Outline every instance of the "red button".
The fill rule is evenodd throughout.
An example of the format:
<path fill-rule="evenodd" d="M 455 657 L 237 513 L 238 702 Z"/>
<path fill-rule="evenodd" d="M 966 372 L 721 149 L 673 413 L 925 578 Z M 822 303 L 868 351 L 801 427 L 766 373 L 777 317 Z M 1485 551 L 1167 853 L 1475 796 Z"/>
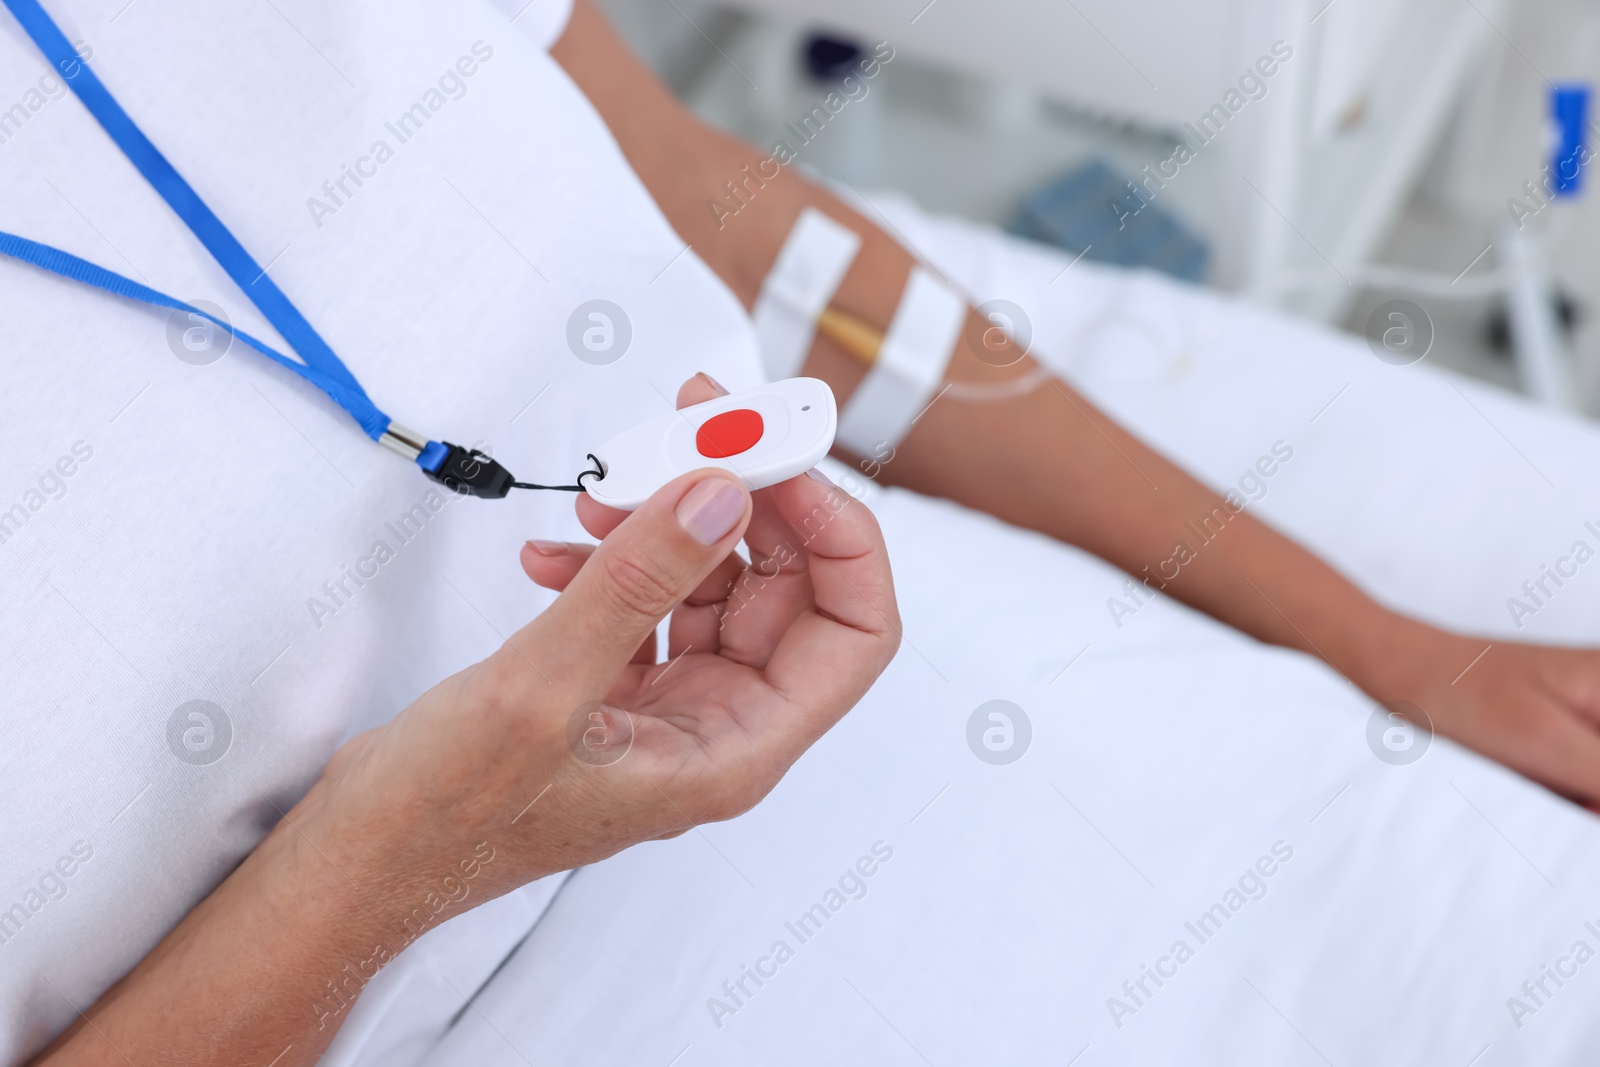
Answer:
<path fill-rule="evenodd" d="M 728 458 L 747 451 L 759 442 L 764 432 L 764 423 L 759 413 L 750 409 L 737 409 L 716 415 L 706 421 L 699 429 L 696 436 L 696 446 L 700 454 L 709 458 Z"/>

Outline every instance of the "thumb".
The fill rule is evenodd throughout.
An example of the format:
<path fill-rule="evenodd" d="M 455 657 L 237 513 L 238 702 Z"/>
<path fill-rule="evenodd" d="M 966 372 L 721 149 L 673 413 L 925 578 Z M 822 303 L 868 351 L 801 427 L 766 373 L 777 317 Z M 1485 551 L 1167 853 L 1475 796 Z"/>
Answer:
<path fill-rule="evenodd" d="M 751 512 L 750 495 L 743 485 L 724 472 L 705 470 L 682 476 L 661 489 L 603 540 L 552 606 L 525 629 L 528 639 L 512 638 L 520 645 L 534 650 L 562 674 L 561 681 L 601 695 L 608 690 L 639 647 L 661 622 L 733 549 L 746 528 Z"/>

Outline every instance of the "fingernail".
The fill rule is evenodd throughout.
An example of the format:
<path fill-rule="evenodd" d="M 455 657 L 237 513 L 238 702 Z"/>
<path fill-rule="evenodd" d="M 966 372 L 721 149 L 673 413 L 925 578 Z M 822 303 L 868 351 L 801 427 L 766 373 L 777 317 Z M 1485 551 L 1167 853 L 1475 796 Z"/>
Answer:
<path fill-rule="evenodd" d="M 717 390 L 720 395 L 727 395 L 729 391 L 715 379 L 707 373 L 703 372 L 698 372 L 700 377 Z"/>
<path fill-rule="evenodd" d="M 675 515 L 683 529 L 699 542 L 706 545 L 714 544 L 728 534 L 744 515 L 746 493 L 740 486 L 725 478 L 708 477 L 692 488 L 678 504 Z"/>
<path fill-rule="evenodd" d="M 836 484 L 824 473 L 818 468 L 814 467 L 805 472 L 808 476 L 829 488 L 838 488 Z"/>
<path fill-rule="evenodd" d="M 530 540 L 525 543 L 541 556 L 552 557 L 568 554 L 569 546 L 566 542 L 542 540 Z"/>

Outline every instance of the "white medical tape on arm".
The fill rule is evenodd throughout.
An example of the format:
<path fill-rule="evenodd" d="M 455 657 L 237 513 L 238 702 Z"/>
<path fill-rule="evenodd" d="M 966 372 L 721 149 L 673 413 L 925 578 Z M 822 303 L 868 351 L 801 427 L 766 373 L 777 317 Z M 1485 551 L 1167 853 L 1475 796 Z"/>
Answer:
<path fill-rule="evenodd" d="M 845 448 L 861 456 L 875 456 L 881 443 L 898 444 L 930 401 L 943 378 L 966 317 L 967 301 L 921 267 L 913 267 L 907 288 L 896 311 L 876 360 L 841 412 L 836 439 Z"/>
<path fill-rule="evenodd" d="M 777 381 L 799 375 L 814 338 L 817 317 L 831 300 L 860 249 L 861 237 L 815 208 L 806 207 L 794 225 L 765 281 L 752 313 L 758 342 L 769 380 Z"/>

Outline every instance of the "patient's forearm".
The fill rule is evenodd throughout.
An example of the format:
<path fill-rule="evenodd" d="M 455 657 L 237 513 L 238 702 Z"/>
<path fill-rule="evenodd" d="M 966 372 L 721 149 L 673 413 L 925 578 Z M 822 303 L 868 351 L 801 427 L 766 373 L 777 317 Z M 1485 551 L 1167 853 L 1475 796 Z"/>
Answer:
<path fill-rule="evenodd" d="M 936 400 L 880 471 L 884 481 L 943 496 L 1083 548 L 1124 569 L 1149 590 L 1159 590 L 1264 641 L 1316 654 L 1368 690 L 1384 689 L 1391 633 L 1401 622 L 1320 559 L 1250 514 L 1229 508 L 1221 496 L 1142 443 L 1065 383 L 1054 380 L 1029 394 L 997 401 Z M 854 370 L 853 359 L 824 340 L 813 351 L 808 370 L 836 383 Z M 973 377 L 973 356 L 959 352 L 952 371 L 956 377 Z"/>
<path fill-rule="evenodd" d="M 1196 542 L 1187 525 L 1211 514 L 1222 498 L 1141 443 L 1069 387 L 1054 381 L 1028 395 L 997 401 L 937 400 L 881 470 L 882 480 L 951 499 L 1084 548 L 1142 578 L 1153 573 L 1155 587 L 1260 639 L 1317 654 L 1372 689 L 1387 634 L 1397 621 L 1321 560 L 1247 514 L 1236 515 L 1169 580 L 1157 570 L 1180 542 Z M 878 219 L 862 214 L 790 167 L 755 190 L 735 217 L 711 211 L 708 203 L 725 198 L 725 184 L 758 165 L 766 154 L 706 127 L 687 113 L 623 45 L 596 10 L 583 1 L 554 54 L 594 102 L 677 231 L 749 307 L 801 208 L 813 204 L 863 236 L 862 248 L 835 298 L 835 305 L 882 329 L 893 315 L 914 260 Z M 819 336 L 805 369 L 831 382 L 843 403 L 864 375 L 861 362 Z M 1000 370 L 959 345 L 949 375 L 960 381 L 993 381 L 1019 376 L 1029 363 Z"/>

